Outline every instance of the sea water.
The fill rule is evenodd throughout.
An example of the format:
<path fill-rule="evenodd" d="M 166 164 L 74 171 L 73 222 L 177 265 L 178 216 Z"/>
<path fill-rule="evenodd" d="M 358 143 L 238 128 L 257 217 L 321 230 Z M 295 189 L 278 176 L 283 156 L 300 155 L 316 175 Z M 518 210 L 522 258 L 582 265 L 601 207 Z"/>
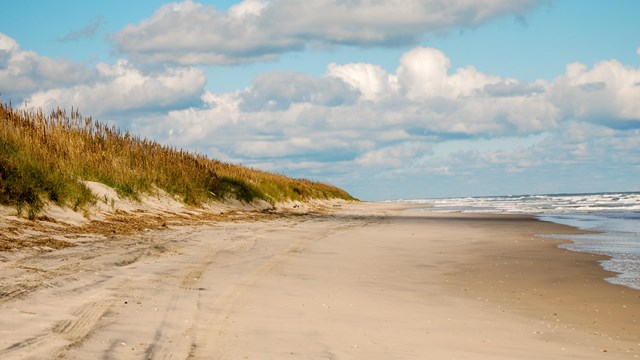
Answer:
<path fill-rule="evenodd" d="M 596 232 L 591 234 L 573 235 L 556 234 L 551 237 L 571 240 L 573 242 L 559 246 L 570 250 L 605 255 L 611 258 L 600 263 L 604 269 L 617 273 L 614 277 L 608 278 L 607 281 L 640 290 L 640 192 L 626 192 L 624 193 L 574 194 L 538 195 L 481 197 L 408 200 L 406 202 L 429 205 L 429 211 L 502 213 L 517 214 L 529 214 L 537 216 L 540 220 L 558 223 Z"/>

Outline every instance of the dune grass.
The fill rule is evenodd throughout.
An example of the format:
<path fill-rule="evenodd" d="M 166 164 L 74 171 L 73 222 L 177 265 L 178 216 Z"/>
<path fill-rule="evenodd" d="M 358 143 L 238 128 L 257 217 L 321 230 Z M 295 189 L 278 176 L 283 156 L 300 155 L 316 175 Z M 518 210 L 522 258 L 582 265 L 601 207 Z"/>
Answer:
<path fill-rule="evenodd" d="M 248 202 L 262 200 L 273 203 L 291 200 L 305 201 L 311 199 L 353 199 L 348 193 L 334 186 L 302 179 L 293 179 L 280 175 L 209 159 L 204 156 L 175 148 L 161 145 L 153 141 L 130 134 L 83 116 L 76 110 L 66 111 L 60 108 L 47 115 L 40 110 L 14 109 L 10 104 L 0 103 L 0 204 L 16 206 L 19 212 L 27 210 L 30 217 L 34 217 L 48 201 L 64 206 L 80 208 L 96 200 L 92 194 L 82 182 L 84 180 L 101 182 L 116 189 L 120 196 L 137 199 L 142 193 L 150 193 L 159 188 L 191 205 L 200 205 L 208 201 L 223 201 L 230 198 Z"/>

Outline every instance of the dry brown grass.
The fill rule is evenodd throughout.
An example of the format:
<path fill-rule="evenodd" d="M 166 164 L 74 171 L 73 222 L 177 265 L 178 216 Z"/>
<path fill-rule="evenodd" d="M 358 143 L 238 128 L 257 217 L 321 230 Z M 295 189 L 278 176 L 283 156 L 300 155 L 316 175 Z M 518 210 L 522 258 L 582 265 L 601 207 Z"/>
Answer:
<path fill-rule="evenodd" d="M 353 199 L 347 192 L 330 185 L 288 177 L 209 159 L 201 155 L 162 145 L 117 129 L 83 116 L 76 110 L 67 111 L 58 109 L 47 115 L 40 110 L 15 109 L 9 104 L 1 103 L 0 108 L 0 203 L 16 205 L 20 211 L 24 205 L 28 207 L 29 215 L 34 218 L 46 200 L 65 205 L 80 207 L 93 200 L 90 192 L 79 180 L 97 181 L 115 188 L 121 196 L 136 198 L 142 193 L 152 192 L 156 187 L 178 197 L 185 203 L 197 205 L 207 201 L 234 198 L 247 202 L 261 199 L 272 203 L 290 200 L 327 199 L 332 198 Z"/>

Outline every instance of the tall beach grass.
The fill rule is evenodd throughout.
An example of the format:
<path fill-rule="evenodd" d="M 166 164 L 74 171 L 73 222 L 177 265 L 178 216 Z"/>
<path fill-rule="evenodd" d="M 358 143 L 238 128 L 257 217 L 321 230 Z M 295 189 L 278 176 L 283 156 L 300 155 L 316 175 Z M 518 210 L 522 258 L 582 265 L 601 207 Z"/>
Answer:
<path fill-rule="evenodd" d="M 331 185 L 300 179 L 293 179 L 280 175 L 209 159 L 205 156 L 172 147 L 161 145 L 153 141 L 139 137 L 81 115 L 77 110 L 66 111 L 61 108 L 46 114 L 41 110 L 15 109 L 10 104 L 0 103 L 0 204 L 16 206 L 19 212 L 25 210 L 33 218 L 48 201 L 64 206 L 80 208 L 94 201 L 93 195 L 81 181 L 85 180 L 101 182 L 116 189 L 121 196 L 135 199 L 144 193 L 152 193 L 157 187 L 191 205 L 200 205 L 208 201 L 223 201 L 230 198 L 247 202 L 262 200 L 272 203 L 293 200 L 305 201 L 311 199 L 353 199 L 348 193 Z"/>

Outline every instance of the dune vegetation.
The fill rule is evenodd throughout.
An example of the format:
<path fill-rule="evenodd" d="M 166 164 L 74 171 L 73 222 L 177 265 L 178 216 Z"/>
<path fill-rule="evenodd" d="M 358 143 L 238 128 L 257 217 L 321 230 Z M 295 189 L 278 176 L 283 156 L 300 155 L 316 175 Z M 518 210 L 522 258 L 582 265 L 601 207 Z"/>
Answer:
<path fill-rule="evenodd" d="M 210 201 L 224 201 L 228 199 L 235 199 L 245 202 L 263 200 L 273 204 L 292 200 L 305 201 L 311 199 L 353 199 L 348 193 L 334 186 L 302 179 L 293 179 L 280 175 L 209 159 L 205 156 L 168 146 L 164 146 L 83 116 L 76 110 L 67 111 L 60 108 L 46 115 L 42 110 L 14 109 L 10 104 L 0 103 L 0 204 L 16 206 L 20 213 L 27 210 L 29 217 L 35 217 L 48 202 L 77 209 L 95 202 L 94 196 L 82 181 L 94 181 L 103 183 L 113 188 L 123 197 L 137 199 L 144 193 L 153 193 L 157 189 L 161 189 L 187 204 L 197 206 Z"/>

